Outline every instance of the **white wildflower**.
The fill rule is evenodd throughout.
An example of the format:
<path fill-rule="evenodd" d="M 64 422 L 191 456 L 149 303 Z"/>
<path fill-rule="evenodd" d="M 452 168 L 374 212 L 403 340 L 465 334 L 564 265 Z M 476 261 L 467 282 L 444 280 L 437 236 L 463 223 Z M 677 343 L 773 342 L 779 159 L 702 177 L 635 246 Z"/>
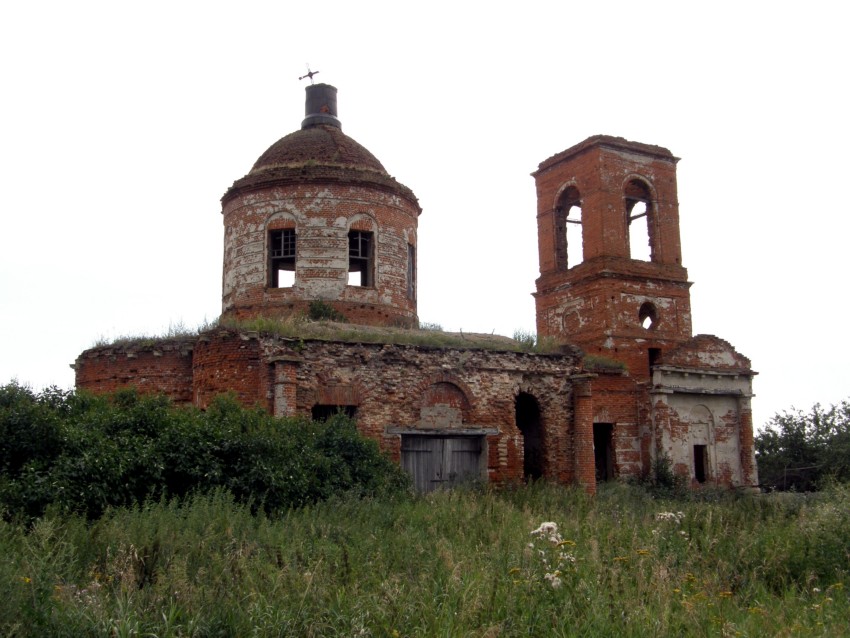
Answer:
<path fill-rule="evenodd" d="M 576 559 L 573 554 L 561 552 L 559 555 L 559 559 L 562 563 L 564 562 L 574 564 L 576 563 Z"/>
<path fill-rule="evenodd" d="M 552 588 L 556 589 L 561 587 L 563 583 L 556 572 L 554 573 L 545 573 L 544 578 L 552 587 Z"/>
<path fill-rule="evenodd" d="M 680 512 L 660 512 L 655 515 L 655 520 L 660 521 L 670 521 L 679 524 L 683 520 L 685 516 L 684 512 L 678 511 Z"/>
<path fill-rule="evenodd" d="M 531 532 L 532 535 L 547 539 L 554 544 L 560 543 L 562 539 L 558 531 L 558 525 L 554 522 L 544 522 L 536 529 Z"/>

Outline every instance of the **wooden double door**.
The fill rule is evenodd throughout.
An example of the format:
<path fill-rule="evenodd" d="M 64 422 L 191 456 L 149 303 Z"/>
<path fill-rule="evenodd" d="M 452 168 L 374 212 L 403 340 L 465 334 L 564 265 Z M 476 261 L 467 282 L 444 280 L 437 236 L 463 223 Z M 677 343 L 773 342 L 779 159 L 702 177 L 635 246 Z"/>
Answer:
<path fill-rule="evenodd" d="M 471 436 L 443 436 L 402 434 L 401 459 L 403 469 L 411 475 L 416 489 L 420 492 L 429 492 L 439 489 L 446 489 L 482 478 L 482 452 L 484 445 L 484 437 L 475 435 Z"/>

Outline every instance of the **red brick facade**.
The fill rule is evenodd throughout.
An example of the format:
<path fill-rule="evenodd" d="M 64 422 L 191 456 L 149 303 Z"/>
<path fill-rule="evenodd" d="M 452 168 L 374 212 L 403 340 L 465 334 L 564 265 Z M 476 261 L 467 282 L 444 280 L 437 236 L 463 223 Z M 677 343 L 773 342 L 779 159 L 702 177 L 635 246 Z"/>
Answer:
<path fill-rule="evenodd" d="M 717 337 L 691 334 L 689 283 L 682 263 L 674 157 L 667 149 L 598 135 L 543 162 L 535 173 L 540 271 L 536 293 L 538 334 L 559 340 L 561 354 L 541 355 L 502 350 L 288 339 L 237 329 L 214 329 L 195 338 L 101 347 L 82 352 L 75 365 L 78 387 L 102 393 L 131 385 L 204 409 L 217 394 L 232 393 L 245 405 L 258 405 L 279 416 L 319 416 L 337 408 L 355 414 L 360 431 L 374 439 L 429 489 L 471 477 L 502 483 L 530 476 L 580 485 L 593 494 L 598 480 L 646 475 L 657 458 L 669 458 L 674 470 L 694 482 L 742 486 L 757 485 L 750 404 L 752 372 L 749 361 Z M 318 300 L 355 323 L 376 326 L 415 326 L 418 204 L 411 191 L 391 178 L 373 155 L 342 133 L 336 115 L 336 90 L 323 84 L 308 88 L 307 115 L 301 130 L 277 141 L 223 197 L 224 245 L 222 305 L 223 318 L 285 317 L 306 312 Z M 570 240 L 569 229 L 580 229 L 581 242 Z M 648 251 L 642 258 L 633 251 L 642 241 Z"/>
<path fill-rule="evenodd" d="M 654 458 L 668 458 L 676 472 L 694 481 L 747 486 L 758 484 L 752 442 L 750 362 L 722 340 L 704 334 L 692 338 L 689 281 L 682 263 L 675 167 L 678 160 L 666 149 L 606 136 L 595 136 L 543 162 L 535 173 L 538 201 L 537 211 L 540 273 L 535 294 L 538 333 L 580 346 L 586 353 L 624 364 L 624 372 L 605 371 L 590 383 L 596 444 L 606 439 L 615 475 L 633 476 L 649 472 Z M 581 227 L 581 242 L 569 242 L 571 228 Z M 642 257 L 635 256 L 634 250 L 640 242 L 648 246 Z"/>

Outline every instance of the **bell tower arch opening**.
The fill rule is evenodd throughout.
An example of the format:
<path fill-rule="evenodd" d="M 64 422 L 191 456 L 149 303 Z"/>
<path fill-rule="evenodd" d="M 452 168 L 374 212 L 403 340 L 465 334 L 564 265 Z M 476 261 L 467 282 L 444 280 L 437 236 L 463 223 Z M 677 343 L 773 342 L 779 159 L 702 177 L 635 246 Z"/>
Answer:
<path fill-rule="evenodd" d="M 582 220 L 581 197 L 579 192 L 574 184 L 565 189 L 559 198 L 556 208 L 556 267 L 560 270 L 566 270 L 580 264 L 584 259 L 584 254 Z"/>
<path fill-rule="evenodd" d="M 627 225 L 627 237 L 630 259 L 644 261 L 654 261 L 652 212 L 653 208 L 651 195 L 648 185 L 640 179 L 634 178 L 627 183 L 625 190 L 625 210 Z"/>

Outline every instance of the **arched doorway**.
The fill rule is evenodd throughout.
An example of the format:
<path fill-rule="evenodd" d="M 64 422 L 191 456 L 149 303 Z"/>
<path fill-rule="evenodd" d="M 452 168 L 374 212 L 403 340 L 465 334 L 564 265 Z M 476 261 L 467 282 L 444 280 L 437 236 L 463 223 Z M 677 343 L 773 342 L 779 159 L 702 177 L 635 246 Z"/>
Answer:
<path fill-rule="evenodd" d="M 522 392 L 517 395 L 515 403 L 516 417 L 516 424 L 523 436 L 524 446 L 523 473 L 524 477 L 537 480 L 543 476 L 543 438 L 539 403 L 533 395 Z"/>

